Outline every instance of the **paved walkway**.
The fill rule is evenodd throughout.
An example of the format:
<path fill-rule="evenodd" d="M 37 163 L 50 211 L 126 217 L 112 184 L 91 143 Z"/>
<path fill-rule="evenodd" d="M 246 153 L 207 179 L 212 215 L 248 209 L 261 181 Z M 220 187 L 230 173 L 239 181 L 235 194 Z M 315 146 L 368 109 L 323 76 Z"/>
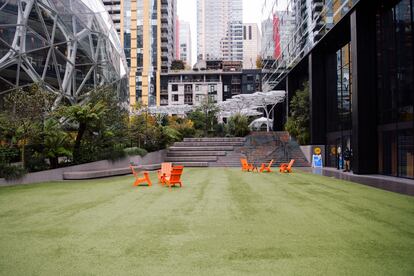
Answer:
<path fill-rule="evenodd" d="M 321 169 L 315 168 L 299 168 L 302 170 L 316 174 L 332 177 L 339 179 L 350 181 L 374 187 L 398 193 L 410 195 L 414 196 L 414 180 L 403 178 L 376 174 L 368 175 L 357 175 L 351 172 L 344 172 L 335 168 L 330 168 L 326 167 Z"/>

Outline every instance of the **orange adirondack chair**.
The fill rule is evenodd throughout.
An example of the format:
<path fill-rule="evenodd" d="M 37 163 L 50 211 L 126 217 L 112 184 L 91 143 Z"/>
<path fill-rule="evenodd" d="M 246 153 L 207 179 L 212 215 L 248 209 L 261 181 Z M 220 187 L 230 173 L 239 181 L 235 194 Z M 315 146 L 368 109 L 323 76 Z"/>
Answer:
<path fill-rule="evenodd" d="M 272 172 L 271 167 L 274 161 L 273 158 L 266 167 L 266 164 L 264 163 L 261 164 L 260 172 Z"/>
<path fill-rule="evenodd" d="M 138 173 L 138 171 L 137 173 L 132 165 L 130 165 L 130 167 L 135 178 L 136 179 L 133 185 L 136 186 L 137 186 L 141 184 L 146 183 L 149 185 L 147 186 L 152 186 L 151 180 L 150 180 L 148 172 L 146 171 L 143 172 L 143 177 L 140 177 Z"/>
<path fill-rule="evenodd" d="M 249 164 L 247 160 L 248 159 L 242 158 L 240 159 L 242 166 L 242 171 L 253 171 L 254 166 L 252 165 L 254 164 Z"/>
<path fill-rule="evenodd" d="M 161 165 L 161 169 L 157 171 L 158 175 L 158 177 L 159 183 L 164 184 L 165 181 L 164 180 L 165 177 L 169 177 L 171 173 L 172 167 L 172 163 L 162 163 Z"/>
<path fill-rule="evenodd" d="M 291 169 L 295 161 L 293 158 L 290 162 L 291 163 L 286 164 L 288 163 L 282 163 L 280 166 L 280 172 L 286 173 L 285 172 L 291 173 L 292 171 Z"/>
<path fill-rule="evenodd" d="M 180 187 L 184 186 L 182 184 L 181 177 L 184 167 L 185 166 L 173 166 L 171 172 L 170 176 L 168 176 L 164 177 L 165 184 L 168 185 L 169 188 L 171 188 L 171 186 L 175 186 L 177 184 L 181 186 Z"/>

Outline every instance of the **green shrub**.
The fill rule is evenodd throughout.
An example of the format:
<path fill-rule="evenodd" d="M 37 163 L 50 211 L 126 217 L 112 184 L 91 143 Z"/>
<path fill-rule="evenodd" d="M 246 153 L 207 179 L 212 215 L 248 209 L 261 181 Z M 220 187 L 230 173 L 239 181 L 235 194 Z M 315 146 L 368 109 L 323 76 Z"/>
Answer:
<path fill-rule="evenodd" d="M 39 171 L 48 170 L 50 167 L 48 163 L 46 163 L 44 156 L 40 154 L 35 154 L 33 155 L 32 155 L 26 159 L 26 167 L 29 172 L 35 172 Z"/>
<path fill-rule="evenodd" d="M 26 169 L 20 166 L 8 165 L 9 164 L 0 163 L 0 178 L 4 178 L 7 180 L 9 180 L 18 179 L 22 177 L 27 173 Z"/>
<path fill-rule="evenodd" d="M 290 103 L 290 115 L 285 125 L 285 129 L 295 138 L 296 138 L 299 144 L 303 145 L 309 143 L 310 139 L 310 120 L 309 113 L 310 115 L 309 106 L 309 86 L 308 82 L 304 82 L 301 89 L 297 90 Z"/>
<path fill-rule="evenodd" d="M 133 147 L 129 148 L 125 148 L 124 151 L 125 152 L 127 156 L 133 156 L 138 155 L 142 157 L 146 155 L 148 152 L 144 149 L 137 147 Z"/>
<path fill-rule="evenodd" d="M 123 145 L 115 145 L 114 147 L 103 150 L 101 155 L 99 156 L 101 160 L 105 160 L 105 159 L 114 161 L 117 160 L 124 158 L 126 155 Z"/>
<path fill-rule="evenodd" d="M 9 163 L 15 161 L 19 161 L 20 154 L 18 149 L 14 147 L 2 146 L 0 146 L 0 163 Z"/>
<path fill-rule="evenodd" d="M 231 116 L 228 123 L 228 130 L 230 135 L 237 137 L 243 137 L 249 134 L 250 131 L 249 126 L 248 117 L 245 116 L 240 114 L 236 114 L 236 115 Z"/>
<path fill-rule="evenodd" d="M 195 130 L 193 121 L 188 118 L 181 118 L 174 116 L 169 116 L 168 119 L 168 124 L 167 126 L 174 129 L 179 132 L 180 140 L 183 138 L 190 138 L 194 136 L 196 130 Z"/>
<path fill-rule="evenodd" d="M 228 130 L 227 129 L 226 124 L 222 123 L 220 123 L 214 126 L 215 136 L 220 137 L 224 137 L 228 134 Z"/>

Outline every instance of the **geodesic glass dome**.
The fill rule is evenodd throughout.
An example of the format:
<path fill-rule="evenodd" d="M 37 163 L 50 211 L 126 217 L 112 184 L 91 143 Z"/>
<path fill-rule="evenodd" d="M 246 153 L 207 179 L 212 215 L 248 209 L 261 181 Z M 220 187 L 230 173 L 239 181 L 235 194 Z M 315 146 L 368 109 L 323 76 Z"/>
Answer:
<path fill-rule="evenodd" d="M 87 97 L 87 92 L 99 86 L 112 84 L 117 90 L 122 101 L 127 101 L 127 67 L 125 57 L 118 36 L 108 13 L 100 0 L 0 0 L 0 96 L 8 93 L 17 88 L 28 86 L 34 83 L 38 83 L 48 90 L 58 94 L 58 101 L 65 98 L 72 103 L 83 102 Z"/>

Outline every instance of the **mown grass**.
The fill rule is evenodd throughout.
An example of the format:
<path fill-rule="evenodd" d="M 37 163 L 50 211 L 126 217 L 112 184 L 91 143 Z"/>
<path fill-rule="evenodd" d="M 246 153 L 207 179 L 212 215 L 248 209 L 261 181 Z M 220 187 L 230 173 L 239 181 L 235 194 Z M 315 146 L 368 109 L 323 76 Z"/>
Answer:
<path fill-rule="evenodd" d="M 206 169 L 184 169 L 184 187 L 169 190 L 156 184 L 156 176 L 152 174 L 154 187 L 132 187 L 132 176 L 82 181 L 47 183 L 0 189 L 0 275 L 239 275 L 243 274 L 278 275 L 414 275 L 414 198 L 340 180 L 299 172 L 284 175 L 277 173 L 264 174 L 243 173 L 238 169 L 210 168 Z"/>

